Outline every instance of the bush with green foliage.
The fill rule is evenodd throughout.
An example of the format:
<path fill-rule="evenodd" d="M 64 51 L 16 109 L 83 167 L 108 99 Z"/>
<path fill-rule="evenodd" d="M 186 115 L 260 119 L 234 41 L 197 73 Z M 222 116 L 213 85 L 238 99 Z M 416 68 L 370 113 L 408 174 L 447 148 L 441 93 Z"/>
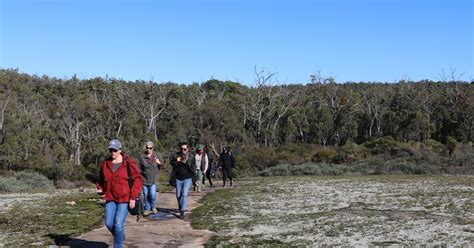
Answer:
<path fill-rule="evenodd" d="M 291 176 L 312 175 L 340 175 L 344 174 L 346 169 L 344 165 L 338 165 L 322 163 L 318 164 L 313 163 L 312 162 L 299 165 L 282 164 L 271 168 L 268 168 L 258 173 L 259 176 Z"/>
<path fill-rule="evenodd" d="M 15 172 L 14 177 L 4 177 L 0 176 L 0 192 L 20 192 L 34 190 L 39 190 L 54 189 L 54 183 L 46 177 L 36 172 L 28 171 Z"/>
<path fill-rule="evenodd" d="M 326 147 L 318 151 L 312 156 L 311 161 L 316 162 L 314 163 L 323 162 L 327 163 L 332 162 L 332 160 L 337 156 L 337 152 L 334 148 L 330 147 Z"/>
<path fill-rule="evenodd" d="M 362 145 L 366 147 L 371 153 L 375 155 L 378 154 L 385 154 L 391 156 L 407 156 L 412 155 L 412 152 L 406 144 L 401 142 L 396 141 L 392 136 L 386 136 L 378 138 L 377 138 L 373 140 L 365 142 Z"/>
<path fill-rule="evenodd" d="M 81 180 L 85 179 L 87 172 L 86 168 L 82 165 L 77 165 L 72 163 L 68 161 L 65 161 L 58 164 L 46 166 L 42 168 L 40 172 L 51 180 L 56 181 L 63 179 L 64 180 L 72 181 Z"/>

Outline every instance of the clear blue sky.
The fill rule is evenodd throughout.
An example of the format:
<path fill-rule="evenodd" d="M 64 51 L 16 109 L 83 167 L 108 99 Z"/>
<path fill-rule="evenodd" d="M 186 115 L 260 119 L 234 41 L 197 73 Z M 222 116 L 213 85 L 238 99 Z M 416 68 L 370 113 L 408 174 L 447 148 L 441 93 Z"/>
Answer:
<path fill-rule="evenodd" d="M 443 69 L 447 72 L 454 70 L 456 75 L 463 73 L 462 80 L 474 79 L 474 1 L 470 0 L 226 0 L 137 0 L 133 1 L 89 0 L 1 0 L 1 33 L 0 68 L 18 68 L 21 72 L 67 78 L 75 74 L 80 78 L 103 77 L 107 76 L 129 80 L 153 80 L 157 82 L 170 81 L 180 83 L 202 82 L 211 78 L 236 81 L 250 85 L 254 83 L 254 66 L 269 72 L 276 72 L 279 83 L 308 83 L 310 75 L 320 71 L 323 76 L 333 76 L 337 82 L 356 81 L 372 81 L 393 82 L 403 79 L 416 80 L 427 79 L 438 80 Z"/>

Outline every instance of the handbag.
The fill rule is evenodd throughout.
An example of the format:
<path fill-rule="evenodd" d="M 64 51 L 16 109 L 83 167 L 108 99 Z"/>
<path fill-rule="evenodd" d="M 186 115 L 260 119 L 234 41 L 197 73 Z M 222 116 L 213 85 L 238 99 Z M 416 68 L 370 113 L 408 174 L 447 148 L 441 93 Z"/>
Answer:
<path fill-rule="evenodd" d="M 141 213 L 141 206 L 142 204 L 140 198 L 137 198 L 135 203 L 135 207 L 134 208 L 130 208 L 130 206 L 128 206 L 128 211 L 130 214 L 135 216 L 136 215 L 140 215 Z"/>
<path fill-rule="evenodd" d="M 139 220 L 142 213 L 142 202 L 139 195 L 139 197 L 136 200 L 134 208 L 130 208 L 129 204 L 128 207 L 128 212 L 132 215 L 137 216 L 137 221 Z M 133 181 L 129 164 L 127 160 L 126 159 L 127 163 L 128 182 L 129 184 L 130 190 L 132 190 L 133 186 Z M 140 191 L 140 195 L 142 194 Z"/>

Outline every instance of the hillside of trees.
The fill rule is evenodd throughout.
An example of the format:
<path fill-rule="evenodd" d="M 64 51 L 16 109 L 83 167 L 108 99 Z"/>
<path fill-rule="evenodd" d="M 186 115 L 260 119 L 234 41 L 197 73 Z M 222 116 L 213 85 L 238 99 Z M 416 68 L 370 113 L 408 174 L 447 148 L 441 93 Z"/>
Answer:
<path fill-rule="evenodd" d="M 260 171 L 283 163 L 292 164 L 308 162 L 335 164 L 348 163 L 382 154 L 391 158 L 403 156 L 431 159 L 437 163 L 454 161 L 464 168 L 463 173 L 472 173 L 474 129 L 474 83 L 453 80 L 383 83 L 336 83 L 333 79 L 312 75 L 308 84 L 276 84 L 273 74 L 255 70 L 255 85 L 251 87 L 230 81 L 209 80 L 200 84 L 179 85 L 171 82 L 159 83 L 148 81 L 127 81 L 111 78 L 96 78 L 80 80 L 75 77 L 64 79 L 24 74 L 12 69 L 0 69 L 0 168 L 3 174 L 26 170 L 36 171 L 55 181 L 82 179 L 95 171 L 100 161 L 107 155 L 106 147 L 109 139 L 118 138 L 123 142 L 125 151 L 135 156 L 142 151 L 144 142 L 148 140 L 155 142 L 166 158 L 175 150 L 179 142 L 186 140 L 193 146 L 204 142 L 218 152 L 223 144 L 230 144 L 241 163 L 236 173 L 243 175 L 255 175 Z"/>

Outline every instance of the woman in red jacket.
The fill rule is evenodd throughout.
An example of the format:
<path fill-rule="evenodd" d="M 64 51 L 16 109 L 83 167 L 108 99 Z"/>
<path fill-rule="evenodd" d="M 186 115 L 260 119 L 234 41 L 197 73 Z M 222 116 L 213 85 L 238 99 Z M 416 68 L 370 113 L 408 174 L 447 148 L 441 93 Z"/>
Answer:
<path fill-rule="evenodd" d="M 126 217 L 128 213 L 128 206 L 134 209 L 136 200 L 138 197 L 142 187 L 142 179 L 134 159 L 126 156 L 126 154 L 122 152 L 122 145 L 119 140 L 111 140 L 108 147 L 111 156 L 102 162 L 100 168 L 100 178 L 97 186 L 98 190 L 98 193 L 104 193 L 103 197 L 106 201 L 105 208 L 105 225 L 114 237 L 114 247 L 122 247 L 124 238 L 124 225 Z M 129 166 L 133 183 L 132 188 L 129 184 L 127 166 Z"/>

